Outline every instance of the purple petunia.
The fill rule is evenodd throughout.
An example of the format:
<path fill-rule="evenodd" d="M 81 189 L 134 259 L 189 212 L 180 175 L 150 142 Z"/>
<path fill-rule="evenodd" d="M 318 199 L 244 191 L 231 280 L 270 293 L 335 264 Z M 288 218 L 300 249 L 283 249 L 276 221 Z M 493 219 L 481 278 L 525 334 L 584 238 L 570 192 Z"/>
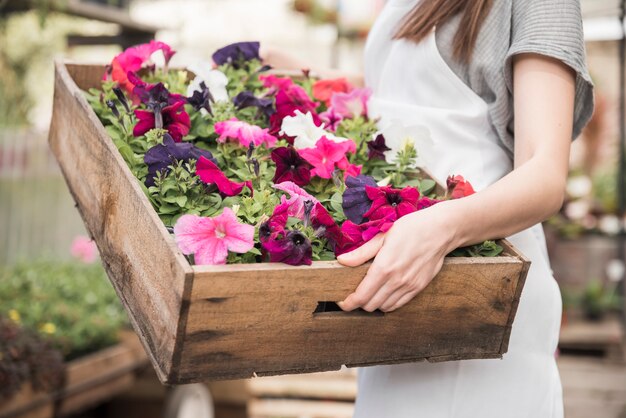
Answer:
<path fill-rule="evenodd" d="M 192 159 L 198 160 L 202 156 L 216 163 L 216 161 L 210 151 L 205 150 L 195 147 L 193 144 L 185 142 L 179 143 L 175 142 L 169 134 L 165 134 L 162 144 L 156 145 L 149 149 L 144 156 L 144 161 L 148 166 L 148 175 L 145 181 L 147 188 L 155 185 L 154 179 L 159 171 L 165 176 L 169 171 L 169 166 L 173 164 L 177 161 L 187 162 Z"/>
<path fill-rule="evenodd" d="M 211 104 L 215 102 L 214 98 L 203 80 L 200 84 L 200 90 L 194 90 L 191 96 L 186 98 L 187 103 L 192 106 L 195 110 L 199 111 L 204 108 L 208 113 L 208 114 L 213 115 L 212 111 Z"/>
<path fill-rule="evenodd" d="M 310 240 L 301 232 L 297 230 L 289 230 L 284 237 L 267 241 L 262 244 L 264 249 L 269 253 L 271 262 L 282 262 L 291 265 L 311 265 L 312 261 L 312 248 Z"/>
<path fill-rule="evenodd" d="M 263 114 L 268 118 L 272 116 L 276 111 L 274 104 L 274 100 L 270 98 L 259 98 L 255 96 L 251 91 L 245 91 L 240 93 L 235 97 L 233 98 L 233 102 L 237 109 L 243 109 L 249 107 L 256 107 Z"/>
<path fill-rule="evenodd" d="M 349 220 L 356 224 L 361 224 L 364 220 L 364 215 L 370 208 L 372 204 L 372 200 L 367 196 L 366 187 L 376 187 L 376 181 L 372 177 L 364 175 L 360 175 L 355 177 L 348 177 L 345 183 L 347 187 L 344 192 L 342 205 L 344 213 Z"/>
<path fill-rule="evenodd" d="M 281 147 L 273 150 L 271 154 L 271 159 L 276 163 L 276 172 L 273 181 L 276 184 L 286 181 L 291 181 L 300 187 L 304 187 L 310 182 L 313 166 L 303 158 L 300 155 L 293 147 Z"/>
<path fill-rule="evenodd" d="M 371 160 L 376 159 L 385 160 L 385 152 L 392 150 L 386 146 L 385 138 L 382 134 L 378 134 L 374 140 L 366 142 L 369 150 L 368 155 L 368 159 Z"/>
<path fill-rule="evenodd" d="M 227 63 L 231 64 L 236 68 L 240 68 L 240 63 L 256 59 L 260 60 L 259 50 L 260 46 L 260 42 L 237 42 L 239 43 L 234 43 L 217 50 L 212 56 L 214 63 L 218 65 L 222 65 Z"/>

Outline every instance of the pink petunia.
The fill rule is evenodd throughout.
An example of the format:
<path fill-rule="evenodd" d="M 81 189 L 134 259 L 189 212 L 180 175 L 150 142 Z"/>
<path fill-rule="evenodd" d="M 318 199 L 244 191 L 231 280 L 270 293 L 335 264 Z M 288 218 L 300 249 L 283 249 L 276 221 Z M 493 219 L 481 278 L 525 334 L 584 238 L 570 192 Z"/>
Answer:
<path fill-rule="evenodd" d="M 127 75 L 129 71 L 136 72 L 140 70 L 145 63 L 149 61 L 153 53 L 160 50 L 162 51 L 167 65 L 171 58 L 175 53 L 169 45 L 159 41 L 152 40 L 148 43 L 129 48 L 116 56 L 111 63 L 111 79 L 116 82 L 130 94 L 135 86 L 129 79 Z"/>
<path fill-rule="evenodd" d="M 254 226 L 240 223 L 236 215 L 230 208 L 226 207 L 221 215 L 212 218 L 193 215 L 182 215 L 174 226 L 175 239 L 181 251 L 187 255 L 193 254 L 196 265 L 214 265 L 226 263 L 228 252 L 245 253 L 251 250 L 254 246 Z"/>
<path fill-rule="evenodd" d="M 330 140 L 324 136 L 319 139 L 314 148 L 307 148 L 299 150 L 300 155 L 314 167 L 310 174 L 327 179 L 331 179 L 335 168 L 346 163 L 345 157 L 346 153 L 352 153 L 356 152 L 356 144 L 351 140 L 337 142 Z"/>
<path fill-rule="evenodd" d="M 227 177 L 219 168 L 216 164 L 203 156 L 201 156 L 196 163 L 196 173 L 203 182 L 207 184 L 211 184 L 215 185 L 221 194 L 225 196 L 235 196 L 241 193 L 244 187 L 247 187 L 253 193 L 252 183 L 250 181 L 240 182 L 235 182 L 227 178 Z"/>
<path fill-rule="evenodd" d="M 342 121 L 345 118 L 340 114 L 333 108 L 330 108 L 324 112 L 320 113 L 319 118 L 324 124 L 324 128 L 330 130 L 331 132 L 335 132 Z"/>
<path fill-rule="evenodd" d="M 93 263 L 97 259 L 98 255 L 98 251 L 95 242 L 87 237 L 83 236 L 76 236 L 72 242 L 70 250 L 71 255 L 76 258 L 85 263 Z"/>
<path fill-rule="evenodd" d="M 294 183 L 290 181 L 286 181 L 279 184 L 275 184 L 273 187 L 290 195 L 288 200 L 285 196 L 281 196 L 281 204 L 288 204 L 288 216 L 294 217 L 303 220 L 305 215 L 305 202 L 310 201 L 314 206 L 320 202 L 317 199 L 309 194 L 304 190 Z"/>
<path fill-rule="evenodd" d="M 267 129 L 263 129 L 257 126 L 246 123 L 235 118 L 229 120 L 215 123 L 214 127 L 215 131 L 219 136 L 218 141 L 222 143 L 229 139 L 233 139 L 240 143 L 243 146 L 248 148 L 251 143 L 257 147 L 264 144 L 269 148 L 274 146 L 276 144 L 277 138 L 269 134 Z"/>
<path fill-rule="evenodd" d="M 340 240 L 335 247 L 335 253 L 337 256 L 354 250 L 358 248 L 375 237 L 376 235 L 389 231 L 393 225 L 394 220 L 389 217 L 385 217 L 380 219 L 360 224 L 356 224 L 349 220 L 343 223 L 341 229 L 342 235 Z"/>
<path fill-rule="evenodd" d="M 355 89 L 348 93 L 334 93 L 331 99 L 331 109 L 336 113 L 340 115 L 344 118 L 355 118 L 359 116 L 367 116 L 368 110 L 367 104 L 371 94 L 371 90 L 367 88 L 361 88 L 359 89 Z"/>

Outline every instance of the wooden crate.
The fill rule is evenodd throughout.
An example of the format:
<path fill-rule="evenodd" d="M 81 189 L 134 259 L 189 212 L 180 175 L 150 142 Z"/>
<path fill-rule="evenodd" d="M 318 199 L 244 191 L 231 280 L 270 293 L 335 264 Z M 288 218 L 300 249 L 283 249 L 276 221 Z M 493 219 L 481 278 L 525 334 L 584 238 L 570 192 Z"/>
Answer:
<path fill-rule="evenodd" d="M 28 385 L 15 395 L 0 404 L 0 418 L 49 418 L 53 416 L 66 416 L 86 409 L 125 391 L 132 386 L 135 378 L 135 370 L 148 364 L 148 360 L 141 344 L 135 335 L 129 331 L 123 334 L 121 343 L 69 362 L 66 369 L 65 381 L 63 387 L 51 392 L 36 392 Z"/>
<path fill-rule="evenodd" d="M 505 256 L 494 258 L 448 258 L 438 275 L 426 289 L 402 309 L 388 314 L 325 312 L 314 314 L 320 302 L 341 300 L 355 289 L 367 271 L 368 265 L 348 269 L 335 262 L 316 262 L 311 266 L 294 267 L 275 263 L 215 266 L 191 266 L 178 249 L 85 98 L 81 90 L 99 86 L 105 66 L 56 63 L 54 108 L 49 141 L 87 228 L 98 245 L 105 268 L 137 331 L 162 382 L 172 384 L 267 375 L 336 370 L 343 365 L 354 366 L 397 363 L 423 360 L 436 361 L 501 357 L 507 350 L 511 327 L 530 262 L 504 240 Z"/>

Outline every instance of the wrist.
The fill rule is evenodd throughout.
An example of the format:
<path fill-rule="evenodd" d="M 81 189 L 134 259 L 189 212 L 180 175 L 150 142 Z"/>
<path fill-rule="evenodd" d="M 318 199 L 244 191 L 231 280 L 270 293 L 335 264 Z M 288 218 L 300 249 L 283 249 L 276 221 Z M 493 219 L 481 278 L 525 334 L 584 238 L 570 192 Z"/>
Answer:
<path fill-rule="evenodd" d="M 433 210 L 438 212 L 437 216 L 442 220 L 442 230 L 445 231 L 444 237 L 446 237 L 445 248 L 447 254 L 460 247 L 466 245 L 464 228 L 467 223 L 464 220 L 463 211 L 461 205 L 459 205 L 460 201 L 456 200 L 448 200 L 433 206 Z"/>

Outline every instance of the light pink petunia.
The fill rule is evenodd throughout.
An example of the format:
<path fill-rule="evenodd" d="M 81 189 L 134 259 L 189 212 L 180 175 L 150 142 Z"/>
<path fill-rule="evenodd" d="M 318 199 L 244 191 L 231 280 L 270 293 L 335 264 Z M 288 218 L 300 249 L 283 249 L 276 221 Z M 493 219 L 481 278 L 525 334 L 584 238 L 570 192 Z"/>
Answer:
<path fill-rule="evenodd" d="M 187 255 L 193 254 L 196 265 L 214 265 L 226 263 L 228 252 L 245 253 L 251 250 L 254 246 L 254 226 L 240 223 L 236 215 L 231 209 L 226 207 L 221 215 L 212 218 L 193 215 L 182 215 L 174 226 L 175 239 L 181 251 Z"/>
<path fill-rule="evenodd" d="M 321 137 L 317 142 L 315 148 L 306 148 L 299 151 L 300 155 L 314 167 L 310 174 L 327 179 L 331 178 L 334 171 L 337 166 L 346 164 L 346 159 L 345 154 L 349 152 L 356 153 L 356 145 L 353 140 L 348 140 L 340 142 L 335 142 L 325 137 Z"/>
<path fill-rule="evenodd" d="M 249 147 L 251 143 L 257 147 L 264 144 L 269 148 L 274 146 L 277 140 L 277 138 L 269 134 L 267 129 L 263 129 L 257 126 L 246 123 L 235 118 L 229 120 L 215 123 L 214 127 L 215 131 L 219 136 L 218 141 L 223 143 L 230 139 L 235 140 L 245 147 Z"/>
<path fill-rule="evenodd" d="M 367 104 L 371 94 L 371 90 L 367 88 L 362 88 L 358 89 L 355 89 L 348 93 L 335 93 L 331 98 L 331 108 L 334 113 L 346 118 L 355 118 L 359 116 L 367 116 L 368 109 Z"/>
<path fill-rule="evenodd" d="M 304 219 L 305 213 L 305 202 L 310 201 L 314 207 L 319 201 L 311 195 L 294 183 L 290 181 L 286 181 L 279 184 L 275 184 L 273 187 L 290 195 L 288 200 L 285 196 L 281 196 L 281 204 L 287 203 L 289 205 L 288 212 L 288 216 L 295 217 L 295 218 Z"/>
<path fill-rule="evenodd" d="M 72 242 L 70 250 L 72 256 L 76 258 L 85 263 L 92 263 L 97 260 L 98 254 L 98 250 L 94 241 L 85 236 L 76 236 Z"/>

